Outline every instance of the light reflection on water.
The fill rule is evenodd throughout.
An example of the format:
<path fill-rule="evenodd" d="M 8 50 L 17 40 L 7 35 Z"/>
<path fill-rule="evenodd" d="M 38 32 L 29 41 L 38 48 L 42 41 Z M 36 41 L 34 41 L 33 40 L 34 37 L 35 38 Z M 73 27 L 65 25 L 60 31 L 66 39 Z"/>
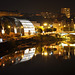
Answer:
<path fill-rule="evenodd" d="M 43 56 L 52 56 L 52 55 L 56 57 L 57 59 L 61 56 L 63 60 L 66 60 L 71 59 L 72 56 L 75 56 L 75 44 L 65 42 L 65 41 L 61 42 L 57 42 L 53 44 L 48 45 L 47 47 L 47 45 L 41 46 L 41 45 L 37 47 L 37 46 L 34 48 L 29 48 L 25 50 L 16 51 L 10 54 L 4 56 L 0 58 L 0 66 L 7 66 L 11 64 L 12 66 L 12 64 L 16 64 L 27 61 L 33 58 L 33 56 L 38 56 L 36 55 L 41 54 Z"/>
<path fill-rule="evenodd" d="M 30 60 L 34 55 L 35 53 L 35 48 L 29 48 L 25 50 L 15 51 L 15 52 L 4 56 L 0 58 L 0 66 L 5 66 L 10 64 L 14 64 L 12 63 L 17 64 L 18 64 L 18 63 Z"/>

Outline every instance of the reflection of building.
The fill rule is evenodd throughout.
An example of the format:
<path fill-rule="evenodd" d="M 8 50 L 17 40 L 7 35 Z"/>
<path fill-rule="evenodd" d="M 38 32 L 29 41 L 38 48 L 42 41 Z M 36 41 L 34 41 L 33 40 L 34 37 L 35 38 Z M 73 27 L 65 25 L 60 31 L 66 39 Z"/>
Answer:
<path fill-rule="evenodd" d="M 29 60 L 34 56 L 35 52 L 35 48 L 31 48 L 27 49 L 25 51 L 21 50 L 22 51 L 16 51 L 13 53 L 6 55 L 2 57 L 0 57 L 0 66 L 4 66 L 9 65 L 14 63 L 15 64 L 19 64 L 17 63 L 28 61 Z"/>
<path fill-rule="evenodd" d="M 35 33 L 35 29 L 33 24 L 28 20 L 23 19 L 19 19 L 19 20 L 22 24 L 24 28 L 24 35 L 33 35 Z"/>
<path fill-rule="evenodd" d="M 66 15 L 67 18 L 70 18 L 70 8 L 61 8 L 61 13 Z"/>
<path fill-rule="evenodd" d="M 34 56 L 35 52 L 35 48 L 30 48 L 32 49 L 27 49 L 24 51 L 24 55 L 21 61 L 20 62 L 28 61 L 29 60 Z"/>
<path fill-rule="evenodd" d="M 62 42 L 58 42 L 50 45 L 50 46 L 45 45 L 45 46 L 41 47 L 42 48 L 41 51 L 40 50 L 38 50 L 38 48 L 37 49 L 38 51 L 36 51 L 36 54 L 42 54 L 44 56 L 54 55 L 56 58 L 59 59 L 59 57 L 61 57 L 61 59 L 70 59 L 71 58 L 71 56 L 75 56 L 75 44 L 62 43 Z M 39 51 L 39 52 L 38 52 Z"/>

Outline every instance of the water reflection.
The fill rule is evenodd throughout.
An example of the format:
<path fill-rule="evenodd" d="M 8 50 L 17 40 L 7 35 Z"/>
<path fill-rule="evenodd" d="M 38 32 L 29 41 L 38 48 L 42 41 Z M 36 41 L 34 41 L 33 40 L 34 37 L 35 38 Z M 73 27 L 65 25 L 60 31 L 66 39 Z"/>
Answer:
<path fill-rule="evenodd" d="M 11 64 L 18 64 L 18 63 L 30 60 L 34 55 L 35 53 L 35 48 L 30 48 L 25 50 L 15 51 L 15 52 L 4 56 L 0 58 L 0 66 L 7 66 Z"/>
<path fill-rule="evenodd" d="M 46 45 L 42 47 L 42 49 L 37 48 L 36 53 L 38 53 L 39 55 L 39 53 L 43 55 L 44 56 L 52 55 L 56 57 L 57 58 L 59 58 L 61 55 L 63 59 L 69 59 L 73 56 L 75 56 L 75 44 L 66 42 L 64 41 L 61 42 L 59 42 L 52 44 L 49 46 Z"/>
<path fill-rule="evenodd" d="M 60 58 L 58 57 L 63 57 L 60 59 L 67 60 L 72 58 L 72 56 L 75 56 L 75 44 L 66 42 L 64 41 L 59 41 L 61 42 L 57 42 L 53 44 L 47 45 L 41 46 L 43 45 L 41 45 L 37 47 L 37 46 L 34 48 L 29 48 L 25 50 L 16 51 L 10 54 L 4 56 L 0 58 L 0 66 L 7 66 L 12 64 L 16 64 L 27 61 L 33 58 L 33 56 L 37 56 L 39 54 L 43 56 L 47 56 L 45 57 L 50 56 L 55 56 L 57 60 L 58 59 Z"/>

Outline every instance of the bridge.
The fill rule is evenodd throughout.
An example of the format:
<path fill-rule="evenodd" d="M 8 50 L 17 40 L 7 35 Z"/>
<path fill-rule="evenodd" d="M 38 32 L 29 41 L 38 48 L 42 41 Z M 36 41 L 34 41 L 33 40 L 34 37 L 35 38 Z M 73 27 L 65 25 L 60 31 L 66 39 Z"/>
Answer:
<path fill-rule="evenodd" d="M 63 32 L 57 33 L 60 34 L 61 36 L 69 34 L 70 35 L 75 35 L 75 31 L 67 31 Z"/>

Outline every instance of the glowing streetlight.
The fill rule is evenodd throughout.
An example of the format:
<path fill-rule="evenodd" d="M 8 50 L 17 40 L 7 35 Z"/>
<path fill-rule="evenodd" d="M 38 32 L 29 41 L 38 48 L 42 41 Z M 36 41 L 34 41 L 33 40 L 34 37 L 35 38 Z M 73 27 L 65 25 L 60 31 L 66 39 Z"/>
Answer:
<path fill-rule="evenodd" d="M 7 27 L 10 28 L 10 26 Z"/>
<path fill-rule="evenodd" d="M 23 53 L 21 57 L 23 58 L 24 57 Z"/>
<path fill-rule="evenodd" d="M 36 54 L 35 55 L 36 57 Z"/>
<path fill-rule="evenodd" d="M 66 27 L 66 25 L 63 26 Z"/>
<path fill-rule="evenodd" d="M 59 26 L 61 25 L 60 23 Z"/>
<path fill-rule="evenodd" d="M 23 28 L 23 26 L 20 27 Z"/>
<path fill-rule="evenodd" d="M 4 62 L 3 64 L 3 68 L 5 66 Z"/>
<path fill-rule="evenodd" d="M 9 24 L 8 27 L 10 30 L 11 33 L 11 26 Z"/>
<path fill-rule="evenodd" d="M 42 24 L 45 26 L 47 26 L 47 23 Z"/>
<path fill-rule="evenodd" d="M 47 56 L 49 54 L 46 52 L 44 52 L 44 55 Z"/>
<path fill-rule="evenodd" d="M 44 54 L 43 52 L 42 55 Z"/>
<path fill-rule="evenodd" d="M 14 63 L 14 60 L 12 60 L 12 63 Z"/>

